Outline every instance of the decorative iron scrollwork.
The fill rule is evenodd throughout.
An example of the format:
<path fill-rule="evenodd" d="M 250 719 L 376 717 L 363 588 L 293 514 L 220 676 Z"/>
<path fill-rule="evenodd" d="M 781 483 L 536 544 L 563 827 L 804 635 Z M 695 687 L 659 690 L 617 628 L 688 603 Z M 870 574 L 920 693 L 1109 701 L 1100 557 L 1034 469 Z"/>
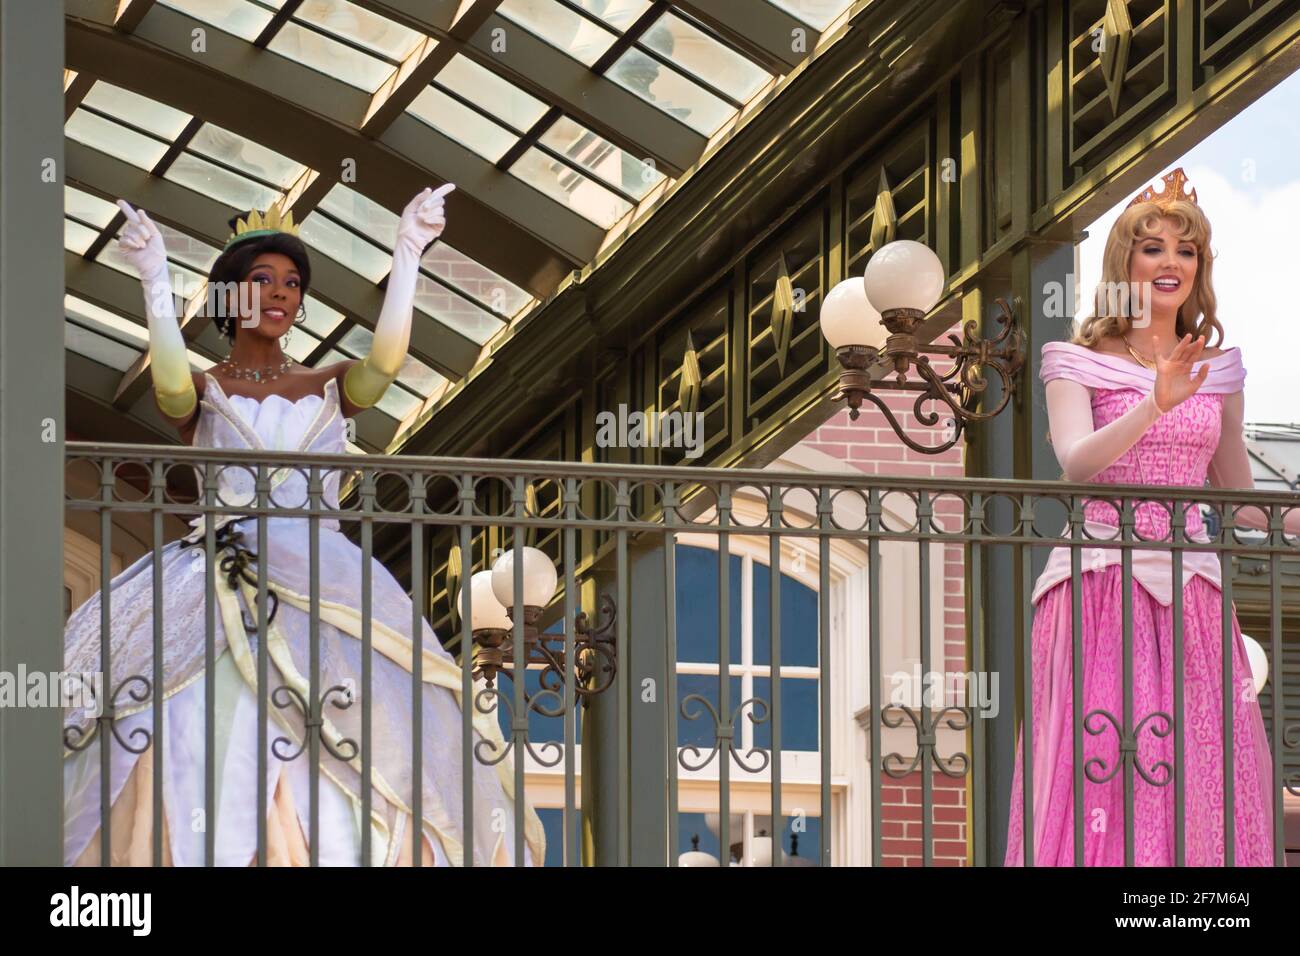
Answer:
<path fill-rule="evenodd" d="M 121 747 L 132 753 L 141 754 L 151 745 L 151 734 L 143 727 L 137 727 L 128 736 L 133 740 L 139 737 L 142 742 L 135 747 L 123 737 L 117 725 L 118 698 L 126 687 L 138 685 L 138 689 L 128 690 L 128 696 L 137 703 L 143 703 L 152 697 L 152 683 L 142 675 L 133 675 L 122 680 L 109 696 L 101 714 L 95 718 L 87 732 L 75 724 L 64 727 L 63 736 L 64 746 L 73 751 L 83 751 L 97 735 L 100 726 L 106 724 Z"/>
<path fill-rule="evenodd" d="M 342 738 L 335 745 L 324 732 L 323 707 L 336 692 L 341 698 L 333 704 L 341 709 L 347 709 L 353 702 L 353 695 L 349 688 L 342 684 L 332 686 L 324 691 L 316 707 L 309 710 L 306 700 L 296 688 L 286 685 L 279 686 L 271 693 L 271 699 L 277 708 L 283 710 L 296 703 L 306 718 L 304 724 L 306 734 L 295 750 L 288 752 L 284 750 L 294 742 L 282 735 L 274 740 L 271 749 L 277 758 L 286 762 L 296 759 L 305 749 L 311 733 L 318 734 L 323 745 L 332 756 L 344 762 L 350 762 L 358 756 L 359 748 L 354 739 Z"/>
<path fill-rule="evenodd" d="M 514 729 L 510 739 L 504 740 L 504 747 L 499 747 L 491 740 L 485 737 L 476 742 L 473 749 L 476 757 L 480 763 L 491 766 L 501 763 L 512 751 L 516 739 L 520 739 L 533 758 L 542 767 L 553 767 L 559 765 L 563 758 L 563 748 L 556 741 L 544 741 L 542 746 L 549 749 L 551 756 L 543 756 L 535 747 L 533 741 L 528 740 L 526 719 L 522 726 L 515 726 L 514 710 L 509 697 L 501 693 L 493 685 L 480 690 L 474 697 L 474 706 L 482 714 L 494 714 L 497 702 L 503 704 Z M 526 699 L 525 714 L 530 710 L 548 714 L 538 705 L 541 699 L 550 696 L 560 697 L 555 691 L 544 690 Z"/>
<path fill-rule="evenodd" d="M 736 724 L 745 708 L 753 708 L 748 715 L 752 723 L 759 724 L 767 721 L 770 716 L 770 707 L 764 699 L 755 697 L 742 702 L 734 709 L 729 720 L 724 723 L 714 705 L 704 695 L 690 694 L 682 699 L 680 710 L 684 720 L 696 720 L 703 716 L 702 711 L 689 707 L 693 703 L 698 703 L 707 710 L 714 723 L 714 745 L 705 759 L 696 764 L 688 760 L 685 752 L 689 750 L 698 759 L 701 750 L 694 745 L 684 745 L 678 755 L 679 762 L 683 768 L 692 771 L 700 770 L 707 766 L 719 752 L 724 740 L 731 756 L 744 771 L 753 774 L 761 773 L 770 764 L 769 752 L 753 746 L 742 757 L 733 743 Z M 761 759 L 757 767 L 752 767 L 745 762 L 745 757 L 752 757 L 756 755 Z"/>
<path fill-rule="evenodd" d="M 1163 779 L 1158 779 L 1138 761 L 1138 737 L 1146 726 L 1158 720 L 1161 726 L 1152 726 L 1152 733 L 1158 737 L 1166 737 L 1174 730 L 1171 715 L 1161 711 L 1155 711 L 1145 716 L 1136 726 L 1131 733 L 1125 734 L 1117 718 L 1106 709 L 1095 709 L 1084 717 L 1084 727 L 1093 737 L 1105 733 L 1108 724 L 1118 737 L 1120 760 L 1103 775 L 1108 763 L 1101 757 L 1095 756 L 1085 762 L 1084 771 L 1090 782 L 1101 784 L 1113 778 L 1125 764 L 1130 764 L 1147 783 L 1153 786 L 1167 786 L 1173 779 L 1173 767 L 1166 761 L 1157 761 L 1152 765 L 1151 771 L 1164 771 Z"/>
<path fill-rule="evenodd" d="M 892 705 L 881 708 L 881 721 L 884 726 L 895 729 L 903 726 L 905 722 L 910 722 L 915 730 L 917 749 L 909 761 L 896 751 L 881 757 L 881 769 L 891 777 L 902 778 L 918 769 L 932 764 L 948 777 L 962 777 L 968 772 L 970 761 L 968 755 L 961 751 L 946 757 L 938 755 L 936 729 L 940 724 L 956 731 L 966 730 L 971 725 L 972 713 L 970 708 L 952 705 L 938 711 L 927 726 L 924 716 L 916 708 L 900 705 Z M 894 767 L 889 766 L 891 761 L 895 763 Z"/>

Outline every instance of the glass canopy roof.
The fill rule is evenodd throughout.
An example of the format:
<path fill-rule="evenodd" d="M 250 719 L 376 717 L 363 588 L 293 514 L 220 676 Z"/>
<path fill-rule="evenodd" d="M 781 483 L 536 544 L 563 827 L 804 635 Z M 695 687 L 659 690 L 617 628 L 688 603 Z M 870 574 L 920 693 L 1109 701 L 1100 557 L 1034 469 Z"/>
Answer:
<path fill-rule="evenodd" d="M 143 59 L 161 54 L 189 59 L 195 72 L 195 95 L 146 74 L 69 62 L 66 83 L 70 168 L 65 196 L 65 248 L 84 263 L 70 277 L 66 305 L 68 349 L 122 373 L 124 386 L 147 371 L 143 299 L 122 290 L 133 273 L 114 243 L 124 221 L 112 200 L 120 197 L 147 209 L 164 232 L 183 322 L 202 323 L 187 332 L 194 368 L 204 369 L 224 355 L 224 340 L 206 330 L 201 310 L 206 275 L 228 233 L 227 218 L 252 208 L 292 210 L 317 263 L 304 326 L 296 328 L 286 349 L 297 360 L 313 366 L 366 355 L 390 263 L 402 193 L 385 177 L 339 177 L 339 166 L 378 144 L 405 182 L 457 182 L 466 206 L 449 208 L 449 230 L 422 258 L 410 357 L 379 408 L 392 420 L 359 444 L 380 451 L 410 422 L 463 379 L 501 333 L 552 294 L 567 272 L 588 264 L 610 236 L 703 156 L 710 139 L 808 54 L 787 49 L 791 31 L 806 30 L 809 52 L 852 0 L 745 0 L 734 5 L 656 0 L 469 0 L 426 3 L 356 0 L 132 0 L 117 6 L 118 28 L 135 7 L 127 40 Z M 246 97 L 243 109 L 211 107 L 213 90 Z M 261 109 L 279 115 L 297 135 L 269 130 Z M 336 137 L 328 147 L 314 144 L 311 129 Z M 482 211 L 481 222 L 466 229 L 464 209 Z"/>

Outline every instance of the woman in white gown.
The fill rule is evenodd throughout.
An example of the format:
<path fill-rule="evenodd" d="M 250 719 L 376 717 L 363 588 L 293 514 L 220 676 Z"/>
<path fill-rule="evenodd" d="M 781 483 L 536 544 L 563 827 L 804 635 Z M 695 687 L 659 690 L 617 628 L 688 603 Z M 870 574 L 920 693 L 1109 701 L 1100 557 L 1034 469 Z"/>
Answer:
<path fill-rule="evenodd" d="M 190 536 L 161 548 L 163 641 L 163 740 L 152 740 L 153 624 L 153 554 L 147 554 L 111 580 L 111 672 L 108 694 L 121 685 L 113 727 L 104 730 L 84 708 L 69 710 L 65 720 L 65 863 L 101 866 L 101 746 L 110 746 L 110 865 L 149 865 L 154 859 L 153 781 L 161 742 L 163 864 L 203 865 L 206 827 L 214 827 L 215 865 L 249 865 L 257 862 L 258 820 L 256 561 L 266 561 L 269 593 L 266 771 L 266 863 L 305 866 L 310 861 L 309 734 L 319 734 L 318 858 L 321 865 L 358 865 L 362 850 L 362 616 L 362 554 L 329 518 L 319 521 L 319 728 L 307 729 L 302 704 L 309 699 L 310 556 L 307 518 L 268 518 L 266 547 L 261 546 L 255 517 L 217 520 L 217 558 L 251 558 L 242 579 L 217 571 L 213 674 L 205 673 L 205 577 L 202 518 Z M 219 327 L 232 342 L 230 357 L 210 373 L 191 373 L 172 303 L 162 237 L 147 215 L 120 202 L 127 219 L 120 245 L 145 282 L 153 382 L 159 408 L 193 446 L 335 454 L 346 452 L 344 419 L 377 402 L 406 356 L 419 258 L 443 229 L 445 187 L 417 195 L 400 217 L 392 269 L 370 356 L 313 370 L 284 358 L 279 340 L 300 313 L 310 281 L 310 262 L 290 218 L 274 213 L 231 222 L 235 232 L 213 267 L 209 282 L 230 291 Z M 462 672 L 422 619 L 421 862 L 463 865 L 463 766 L 473 768 L 473 861 L 477 866 L 514 864 L 514 772 L 495 718 L 473 706 L 473 749 L 462 765 Z M 408 865 L 414 856 L 413 787 L 412 603 L 381 563 L 371 559 L 371 863 Z M 100 593 L 72 613 L 65 630 L 65 671 L 97 673 L 101 663 Z M 299 508 L 308 502 L 305 468 L 274 471 L 270 504 Z M 205 693 L 210 679 L 215 694 L 213 820 L 205 820 Z M 254 501 L 253 474 L 241 467 L 219 471 L 219 502 L 245 504 Z M 544 859 L 544 833 L 535 811 L 524 807 L 524 863 Z M 323 507 L 337 508 L 338 472 L 324 476 Z"/>

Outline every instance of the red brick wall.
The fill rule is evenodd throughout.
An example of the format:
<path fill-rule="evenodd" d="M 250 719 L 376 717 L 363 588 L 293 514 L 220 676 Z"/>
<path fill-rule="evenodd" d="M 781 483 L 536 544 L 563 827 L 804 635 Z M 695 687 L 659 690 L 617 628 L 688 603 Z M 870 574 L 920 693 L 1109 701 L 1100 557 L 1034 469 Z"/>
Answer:
<path fill-rule="evenodd" d="M 965 476 L 963 441 L 940 455 L 914 451 L 899 440 L 883 413 L 867 402 L 856 422 L 851 421 L 845 409 L 805 438 L 803 444 L 850 464 L 866 474 L 959 478 Z M 922 862 L 921 777 L 919 771 L 900 779 L 882 773 L 882 859 L 886 866 L 920 866 Z M 950 778 L 936 770 L 932 772 L 933 865 L 965 865 L 967 855 L 966 778 Z M 960 547 L 943 548 L 944 576 L 944 666 L 947 671 L 965 671 L 964 569 Z M 937 426 L 922 426 L 911 412 L 915 396 L 881 391 L 881 395 L 909 436 L 925 445 L 942 442 L 944 415 Z M 954 500 L 940 500 L 934 504 L 936 526 L 958 528 L 962 509 Z"/>
<path fill-rule="evenodd" d="M 919 771 L 902 778 L 894 778 L 882 774 L 881 842 L 882 862 L 887 866 L 923 866 L 922 820 L 922 779 Z M 930 817 L 932 823 L 931 866 L 965 866 L 967 857 L 967 818 L 965 778 L 952 778 L 935 771 L 932 778 Z"/>

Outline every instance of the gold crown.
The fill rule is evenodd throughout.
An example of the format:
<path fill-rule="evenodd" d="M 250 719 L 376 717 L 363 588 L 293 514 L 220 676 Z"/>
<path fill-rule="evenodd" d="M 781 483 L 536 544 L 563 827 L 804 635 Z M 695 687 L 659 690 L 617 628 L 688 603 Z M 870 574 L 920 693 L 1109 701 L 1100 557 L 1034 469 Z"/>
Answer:
<path fill-rule="evenodd" d="M 264 214 L 254 209 L 247 218 L 237 220 L 235 231 L 228 239 L 225 250 L 243 240 L 276 233 L 282 233 L 298 236 L 298 227 L 293 221 L 293 211 L 282 213 L 278 206 L 273 206 Z"/>
<path fill-rule="evenodd" d="M 1163 192 L 1157 192 L 1149 185 L 1129 202 L 1127 209 L 1139 203 L 1150 202 L 1162 207 L 1167 207 L 1178 200 L 1197 204 L 1196 189 L 1187 187 L 1187 177 L 1180 166 L 1164 176 L 1163 181 L 1165 185 Z"/>

